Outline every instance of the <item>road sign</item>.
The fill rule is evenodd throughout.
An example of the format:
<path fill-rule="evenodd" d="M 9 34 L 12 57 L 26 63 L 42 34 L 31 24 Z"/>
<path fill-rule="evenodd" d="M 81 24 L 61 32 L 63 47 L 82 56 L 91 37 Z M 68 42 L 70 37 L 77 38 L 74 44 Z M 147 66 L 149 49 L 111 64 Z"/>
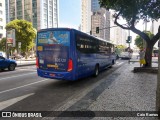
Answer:
<path fill-rule="evenodd" d="M 18 48 L 21 48 L 21 42 L 18 42 Z"/>
<path fill-rule="evenodd" d="M 8 30 L 7 33 L 7 44 L 12 44 L 12 47 L 15 47 L 16 46 L 15 42 L 16 44 L 15 37 L 15 29 L 11 29 L 13 30 Z"/>

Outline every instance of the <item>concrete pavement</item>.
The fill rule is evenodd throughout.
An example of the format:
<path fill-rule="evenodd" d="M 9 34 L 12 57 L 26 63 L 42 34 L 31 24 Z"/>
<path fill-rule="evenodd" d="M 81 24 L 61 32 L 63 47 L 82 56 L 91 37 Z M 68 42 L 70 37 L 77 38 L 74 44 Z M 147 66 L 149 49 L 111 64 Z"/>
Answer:
<path fill-rule="evenodd" d="M 134 62 L 136 63 L 129 64 L 125 64 L 114 72 L 107 76 L 101 80 L 102 82 L 85 95 L 80 97 L 73 100 L 74 101 L 71 100 L 60 108 L 59 107 L 58 111 L 87 111 L 92 112 L 93 116 L 92 116 L 88 118 L 87 117 L 81 118 L 75 118 L 79 120 L 83 119 L 86 120 L 92 119 L 95 120 L 158 120 L 158 117 L 144 117 L 148 112 L 152 112 L 156 115 L 158 115 L 154 112 L 156 111 L 156 96 L 157 78 L 157 74 L 149 73 L 134 73 L 133 71 L 134 67 L 138 67 L 140 63 Z M 56 120 L 73 120 L 70 118 L 62 118 L 58 117 L 60 118 L 56 118 Z M 122 116 L 131 116 L 129 117 L 119 117 L 115 116 L 118 114 Z M 153 62 L 153 66 L 157 66 L 157 64 Z M 125 112 L 121 114 L 120 112 Z M 138 114 L 140 113 L 138 112 L 142 113 L 144 114 Z M 143 115 L 143 117 L 141 116 L 139 115 Z M 104 117 L 107 116 L 109 117 Z"/>
<path fill-rule="evenodd" d="M 107 86 L 107 84 L 106 84 L 106 88 L 102 93 L 96 100 L 89 108 L 93 111 L 156 111 L 156 98 L 157 78 L 157 74 L 147 73 L 133 73 L 132 71 L 134 68 L 139 66 L 138 62 L 133 64 L 126 64 L 120 68 L 115 72 L 106 78 L 106 82 L 107 81 L 112 78 L 115 74 L 116 74 L 120 75 L 116 78 L 115 79 L 110 86 Z M 123 118 L 126 120 L 130 119 L 133 120 L 142 120 L 140 119 L 149 120 L 155 120 L 159 118 L 149 117 L 137 117 L 135 118 Z M 153 66 L 156 66 L 156 64 L 153 64 Z M 97 119 L 99 118 L 94 118 Z"/>

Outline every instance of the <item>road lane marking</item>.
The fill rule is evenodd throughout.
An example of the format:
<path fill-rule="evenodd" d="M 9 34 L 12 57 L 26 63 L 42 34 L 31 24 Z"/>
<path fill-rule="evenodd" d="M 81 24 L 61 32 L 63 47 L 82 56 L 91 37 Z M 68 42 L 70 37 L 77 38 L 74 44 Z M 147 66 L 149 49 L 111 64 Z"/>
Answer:
<path fill-rule="evenodd" d="M 125 62 L 118 62 L 117 65 L 120 65 L 124 63 Z"/>
<path fill-rule="evenodd" d="M 15 70 L 20 71 L 25 71 L 23 70 L 28 71 L 32 71 L 36 72 L 38 70 L 34 69 L 36 70 L 32 70 L 28 68 L 29 69 L 20 68 Z"/>
<path fill-rule="evenodd" d="M 11 91 L 21 88 L 28 86 L 29 86 L 39 83 L 49 80 L 50 79 L 45 79 L 37 82 L 35 82 L 21 86 L 10 89 L 6 90 L 0 92 L 0 94 Z"/>
<path fill-rule="evenodd" d="M 35 74 L 37 72 L 30 72 L 32 73 L 18 75 L 14 76 L 6 77 L 0 79 L 0 81 L 6 79 L 8 79 L 18 77 L 27 75 L 31 74 Z"/>
<path fill-rule="evenodd" d="M 14 98 L 1 102 L 0 103 L 0 111 L 18 102 L 32 95 L 34 95 L 34 93 L 32 93 L 18 97 Z"/>

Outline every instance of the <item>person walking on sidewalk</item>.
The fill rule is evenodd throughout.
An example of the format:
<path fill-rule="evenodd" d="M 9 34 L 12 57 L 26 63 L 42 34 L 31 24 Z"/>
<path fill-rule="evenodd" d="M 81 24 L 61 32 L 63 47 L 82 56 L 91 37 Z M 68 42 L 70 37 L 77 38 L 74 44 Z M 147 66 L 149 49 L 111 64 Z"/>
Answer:
<path fill-rule="evenodd" d="M 146 65 L 145 56 L 145 52 L 141 49 L 139 53 L 139 57 L 140 61 L 139 59 L 140 65 L 141 68 L 145 63 Z"/>

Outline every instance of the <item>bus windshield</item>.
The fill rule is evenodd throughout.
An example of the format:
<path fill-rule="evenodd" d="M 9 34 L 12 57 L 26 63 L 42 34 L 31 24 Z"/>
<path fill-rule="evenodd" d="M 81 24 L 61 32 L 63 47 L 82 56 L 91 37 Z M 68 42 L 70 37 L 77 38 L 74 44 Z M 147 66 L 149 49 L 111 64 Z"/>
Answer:
<path fill-rule="evenodd" d="M 55 71 L 66 71 L 68 66 L 67 65 L 69 55 L 70 37 L 70 32 L 68 31 L 41 31 L 43 32 L 38 32 L 37 43 L 37 55 L 39 59 L 39 68 L 41 69 Z"/>

